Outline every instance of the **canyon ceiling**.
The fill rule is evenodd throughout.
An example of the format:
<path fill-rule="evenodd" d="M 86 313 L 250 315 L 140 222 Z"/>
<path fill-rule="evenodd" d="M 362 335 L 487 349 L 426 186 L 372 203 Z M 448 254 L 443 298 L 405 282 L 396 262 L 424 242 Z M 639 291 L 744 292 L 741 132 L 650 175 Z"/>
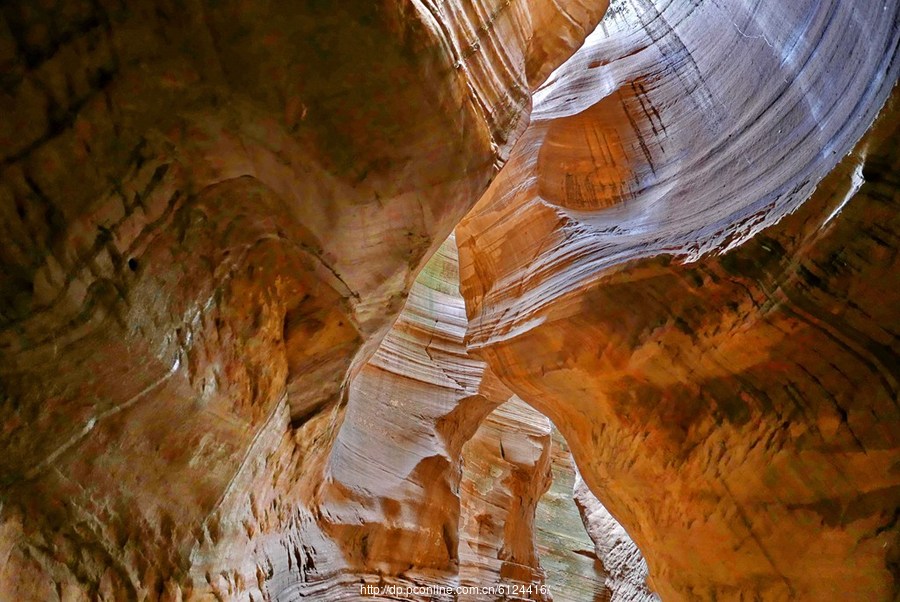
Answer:
<path fill-rule="evenodd" d="M 388 600 L 396 594 L 362 594 L 361 586 L 473 587 L 445 599 L 502 599 L 473 590 L 494 585 L 535 586 L 517 600 L 900 600 L 900 97 L 893 92 L 900 70 L 900 0 L 310 0 L 294 3 L 265 0 L 11 0 L 0 9 L 0 601 Z"/>

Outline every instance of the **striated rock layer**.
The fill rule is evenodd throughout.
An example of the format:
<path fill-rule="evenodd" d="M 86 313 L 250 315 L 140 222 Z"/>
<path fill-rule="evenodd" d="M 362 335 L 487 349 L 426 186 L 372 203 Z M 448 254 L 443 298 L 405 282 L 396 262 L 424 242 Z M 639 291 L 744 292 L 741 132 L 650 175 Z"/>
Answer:
<path fill-rule="evenodd" d="M 327 546 L 315 510 L 326 462 L 348 395 L 347 382 L 365 365 L 401 309 L 417 272 L 487 185 L 527 122 L 531 89 L 576 47 L 606 7 L 604 2 L 311 2 L 296 6 L 273 2 L 7 2 L 0 13 L 0 386 L 0 599 L 290 599 L 320 555 L 337 558 L 347 551 Z"/>
<path fill-rule="evenodd" d="M 801 0 L 794 2 L 616 0 L 595 35 L 557 71 L 608 7 L 604 0 L 391 0 L 330 2 L 17 1 L 0 6 L 0 580 L 2 600 L 359 600 L 362 585 L 436 586 L 547 583 L 534 535 L 555 452 L 548 416 L 565 436 L 586 483 L 575 491 L 604 578 L 597 599 L 665 600 L 890 600 L 900 596 L 898 341 L 897 101 L 861 140 L 897 80 L 900 2 Z M 546 559 L 583 570 L 555 547 Z M 460 263 L 451 231 L 487 188 L 487 194 L 456 230 Z M 648 585 L 641 557 L 614 517 L 647 555 Z"/>
<path fill-rule="evenodd" d="M 469 319 L 468 344 L 517 395 L 550 417 L 567 439 L 586 483 L 646 554 L 653 588 L 666 600 L 718 599 L 892 600 L 900 594 L 897 510 L 900 505 L 898 382 L 898 173 L 896 100 L 858 145 L 897 80 L 900 6 L 897 2 L 686 3 L 639 1 L 613 3 L 609 16 L 581 50 L 536 93 L 532 124 L 488 193 L 457 230 L 463 288 Z"/>
<path fill-rule="evenodd" d="M 459 583 L 458 535 L 460 519 L 461 454 L 464 443 L 473 436 L 483 418 L 513 395 L 485 370 L 484 361 L 467 357 L 463 341 L 466 326 L 464 304 L 458 290 L 458 269 L 455 239 L 451 236 L 423 269 L 410 292 L 407 305 L 377 351 L 349 386 L 346 416 L 329 455 L 322 482 L 313 500 L 317 522 L 314 528 L 336 553 L 320 554 L 326 564 L 320 564 L 298 584 L 300 594 L 333 599 L 358 599 L 359 584 L 456 587 Z M 305 541 L 315 541 L 307 526 L 300 534 Z"/>

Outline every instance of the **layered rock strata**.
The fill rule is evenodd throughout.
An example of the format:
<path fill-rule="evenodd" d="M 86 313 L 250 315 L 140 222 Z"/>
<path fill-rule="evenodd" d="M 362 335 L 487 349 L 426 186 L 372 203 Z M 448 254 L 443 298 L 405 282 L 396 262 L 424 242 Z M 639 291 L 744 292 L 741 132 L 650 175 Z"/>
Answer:
<path fill-rule="evenodd" d="M 294 6 L 263 2 L 173 3 L 151 0 L 134 2 L 5 3 L 0 12 L 0 237 L 0 487 L 0 597 L 27 600 L 238 598 L 285 599 L 313 564 L 310 549 L 326 556 L 335 550 L 316 540 L 304 547 L 298 534 L 320 523 L 313 503 L 353 375 L 365 365 L 399 312 L 417 272 L 487 185 L 527 120 L 531 88 L 578 45 L 606 5 L 575 2 L 315 2 Z"/>
<path fill-rule="evenodd" d="M 375 354 L 350 384 L 346 416 L 329 455 L 322 483 L 317 489 L 313 500 L 318 528 L 338 553 L 323 556 L 326 562 L 305 580 L 312 585 L 299 587 L 333 598 L 358 599 L 360 583 L 404 587 L 437 586 L 452 588 L 459 585 L 460 562 L 459 555 L 461 455 L 464 443 L 472 437 L 484 417 L 512 395 L 489 373 L 485 374 L 485 362 L 467 356 L 463 342 L 466 326 L 464 304 L 458 290 L 458 272 L 455 239 L 451 236 L 423 269 L 411 290 L 405 308 Z M 310 533 L 303 532 L 303 540 L 314 540 Z"/>
<path fill-rule="evenodd" d="M 613 4 L 610 16 L 582 49 L 536 93 L 533 123 L 484 199 L 457 229 L 463 289 L 469 318 L 469 345 L 516 394 L 552 419 L 567 439 L 586 483 L 644 551 L 654 587 L 665 600 L 717 599 L 892 600 L 898 595 L 898 395 L 897 112 L 894 104 L 858 145 L 897 80 L 898 3 L 801 2 L 788 4 L 723 2 L 677 3 L 637 1 Z"/>
<path fill-rule="evenodd" d="M 463 445 L 495 407 L 515 396 L 549 416 L 566 437 L 586 482 L 608 513 L 579 488 L 577 495 L 607 575 L 605 596 L 644 599 L 643 566 L 611 517 L 619 519 L 647 556 L 651 585 L 667 600 L 892 600 L 900 594 L 898 343 L 897 101 L 858 145 L 897 80 L 900 3 L 830 1 L 769 2 L 617 0 L 589 42 L 542 86 L 607 8 L 604 1 L 489 0 L 272 3 L 273 2 L 9 2 L 0 7 L 0 496 L 0 600 L 358 600 L 360 584 L 453 585 L 467 579 L 503 583 L 541 580 L 531 515 L 547 482 L 547 422 L 515 402 L 489 420 L 468 450 L 470 472 L 461 489 Z M 504 164 L 499 177 L 458 230 L 465 307 L 456 290 L 453 239 L 421 270 Z"/>

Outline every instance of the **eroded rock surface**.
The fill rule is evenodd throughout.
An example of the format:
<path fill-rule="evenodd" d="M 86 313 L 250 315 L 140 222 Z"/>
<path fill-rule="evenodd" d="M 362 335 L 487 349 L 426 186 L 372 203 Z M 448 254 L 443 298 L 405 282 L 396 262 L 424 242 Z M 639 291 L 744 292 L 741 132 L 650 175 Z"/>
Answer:
<path fill-rule="evenodd" d="M 537 547 L 541 564 L 546 574 L 546 582 L 555 602 L 608 601 L 612 592 L 607 584 L 609 575 L 603 563 L 597 555 L 589 526 L 583 519 L 577 501 L 575 487 L 577 473 L 568 445 L 557 429 L 553 428 L 551 435 L 551 462 L 552 482 L 550 488 L 541 499 L 537 507 L 535 519 Z"/>
<path fill-rule="evenodd" d="M 608 593 L 607 599 L 611 602 L 658 602 L 659 598 L 650 588 L 647 583 L 648 567 L 640 551 L 625 530 L 601 504 L 586 485 L 577 471 L 574 483 L 574 499 L 582 520 L 593 543 L 596 556 L 603 568 L 604 577 L 604 585 Z"/>
<path fill-rule="evenodd" d="M 605 8 L 604 2 L 362 2 L 285 4 L 230 2 L 180 4 L 151 2 L 7 2 L 0 13 L 0 237 L 0 372 L 1 596 L 22 600 L 237 598 L 288 598 L 319 556 L 338 558 L 342 552 L 316 540 L 301 542 L 298 534 L 319 525 L 314 503 L 353 375 L 366 364 L 402 307 L 417 272 L 488 184 L 527 121 L 531 89 L 578 45 Z"/>
<path fill-rule="evenodd" d="M 898 3 L 765 3 L 614 2 L 611 16 L 578 53 L 537 92 L 532 124 L 487 195 L 457 229 L 463 287 L 469 318 L 469 345 L 517 395 L 549 416 L 568 440 L 586 483 L 644 551 L 654 586 L 665 600 L 719 599 L 892 600 L 898 595 L 898 391 L 897 114 L 894 105 L 857 146 L 897 79 Z"/>
<path fill-rule="evenodd" d="M 306 580 L 312 582 L 312 590 L 330 598 L 358 599 L 360 582 L 376 585 L 455 587 L 459 582 L 460 463 L 463 444 L 472 437 L 483 418 L 512 394 L 485 370 L 485 362 L 467 356 L 463 340 L 466 327 L 464 303 L 458 289 L 458 269 L 455 239 L 450 237 L 425 267 L 412 288 L 405 308 L 371 360 L 355 377 L 350 387 L 345 419 L 335 441 L 313 502 L 317 519 L 316 527 L 339 554 L 324 555 L 325 562 Z M 301 534 L 303 540 L 314 540 L 309 534 Z"/>
<path fill-rule="evenodd" d="M 891 600 L 900 594 L 898 348 L 897 100 L 861 141 L 897 79 L 900 3 L 831 1 L 774 2 L 617 0 L 589 42 L 557 72 L 608 6 L 604 0 L 476 0 L 279 2 L 6 2 L 0 9 L 0 573 L 0 600 L 359 600 L 359 586 L 521 583 L 544 580 L 532 520 L 554 460 L 547 421 L 517 399 L 548 415 L 566 436 L 586 483 L 608 511 L 577 492 L 607 578 L 597 598 L 649 599 L 640 560 L 611 517 L 621 522 L 646 554 L 652 586 L 665 600 Z M 451 231 L 505 164 L 480 204 L 458 227 L 463 299 Z"/>

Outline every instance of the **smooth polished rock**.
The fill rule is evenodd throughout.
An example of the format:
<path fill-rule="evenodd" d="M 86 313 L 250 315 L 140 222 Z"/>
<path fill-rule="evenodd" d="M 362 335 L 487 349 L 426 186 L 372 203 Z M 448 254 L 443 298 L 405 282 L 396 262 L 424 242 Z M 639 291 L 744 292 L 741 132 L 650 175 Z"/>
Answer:
<path fill-rule="evenodd" d="M 7 2 L 0 14 L 0 343 L 0 597 L 21 600 L 88 599 L 277 599 L 304 578 L 313 551 L 325 558 L 334 552 L 311 509 L 341 418 L 350 380 L 363 369 L 398 315 L 418 272 L 484 190 L 528 120 L 531 89 L 578 46 L 605 9 L 605 2 L 310 2 L 295 6 L 272 2 Z"/>
<path fill-rule="evenodd" d="M 484 198 L 456 229 L 469 322 L 468 346 L 521 398 L 549 416 L 564 434 L 588 486 L 644 552 L 653 586 L 664 600 L 825 599 L 893 600 L 898 594 L 898 434 L 897 161 L 895 100 L 861 141 L 897 81 L 900 4 L 895 2 L 687 3 L 641 1 L 612 3 L 609 16 L 581 50 L 536 92 L 533 122 Z"/>

